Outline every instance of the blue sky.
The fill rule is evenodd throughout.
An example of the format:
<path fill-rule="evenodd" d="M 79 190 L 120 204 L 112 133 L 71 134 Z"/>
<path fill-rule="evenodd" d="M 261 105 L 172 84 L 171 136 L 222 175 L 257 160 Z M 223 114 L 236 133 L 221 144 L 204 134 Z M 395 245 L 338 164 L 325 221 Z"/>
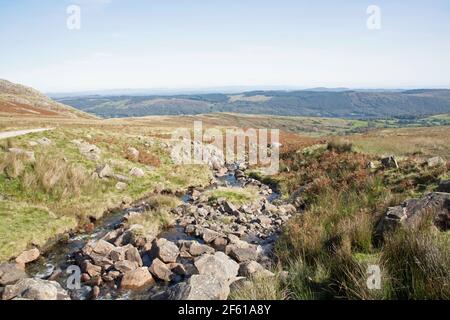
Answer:
<path fill-rule="evenodd" d="M 450 87 L 450 0 L 418 1 L 414 0 L 382 1 L 375 0 L 317 1 L 283 0 L 81 0 L 0 0 L 0 77 L 28 85 L 47 92 L 135 88 L 199 88 L 235 86 L 337 87 Z M 78 4 L 81 9 L 81 30 L 70 30 L 66 27 L 67 5 Z M 369 16 L 365 11 L 370 4 L 381 8 L 381 30 L 369 30 L 365 23 Z"/>

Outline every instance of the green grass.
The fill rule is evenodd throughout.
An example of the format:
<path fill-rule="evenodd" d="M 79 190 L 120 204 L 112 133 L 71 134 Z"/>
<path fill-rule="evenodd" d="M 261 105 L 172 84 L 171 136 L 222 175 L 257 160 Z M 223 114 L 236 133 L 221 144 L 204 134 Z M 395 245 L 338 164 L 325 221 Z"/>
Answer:
<path fill-rule="evenodd" d="M 234 188 L 230 187 L 228 188 L 223 187 L 206 192 L 207 197 L 209 202 L 214 202 L 220 199 L 231 202 L 233 204 L 237 205 L 241 205 L 250 203 L 258 198 L 258 191 L 253 188 Z"/>
<path fill-rule="evenodd" d="M 45 245 L 48 240 L 75 227 L 76 225 L 76 219 L 69 217 L 58 217 L 45 209 L 31 206 L 27 204 L 9 201 L 0 201 L 0 261 L 8 260 L 9 258 L 17 255 L 28 248 L 29 244 L 41 246 Z"/>
<path fill-rule="evenodd" d="M 12 138 L 8 141 L 3 141 L 0 150 L 0 194 L 7 199 L 21 204 L 23 208 L 36 206 L 55 213 L 65 221 L 69 221 L 68 226 L 73 227 L 74 219 L 81 225 L 88 221 L 88 217 L 100 218 L 108 210 L 119 207 L 125 198 L 135 200 L 145 197 L 153 193 L 155 189 L 183 192 L 190 186 L 207 186 L 212 176 L 210 170 L 205 166 L 177 166 L 172 164 L 168 150 L 162 148 L 159 140 L 150 146 L 144 146 L 144 140 L 138 136 L 106 131 L 99 129 L 61 129 Z M 114 178 L 102 179 L 93 179 L 91 176 L 97 165 L 107 163 L 113 169 L 115 174 L 121 174 L 132 178 L 125 190 L 119 191 L 115 187 L 118 180 Z M 102 159 L 98 162 L 90 160 L 80 154 L 78 148 L 71 140 L 81 139 L 98 146 L 102 152 Z M 36 160 L 33 164 L 20 158 L 12 158 L 6 151 L 8 147 L 15 147 L 34 152 Z M 126 152 L 129 145 L 145 151 L 147 163 L 142 163 L 138 160 L 128 160 Z M 48 146 L 30 146 L 28 141 L 35 141 L 42 137 L 46 137 L 52 140 L 52 144 Z M 132 177 L 128 174 L 133 167 L 140 167 L 146 174 L 142 177 Z M 43 238 L 65 231 L 63 227 L 52 234 L 43 233 Z M 21 224 L 17 222 L 24 217 L 19 215 L 16 221 L 16 228 L 20 229 Z M 8 248 L 11 256 L 21 253 Z M 46 221 L 38 220 L 36 224 L 41 222 L 45 225 Z M 4 225 L 5 221 L 0 221 L 0 225 Z M 23 248 L 22 244 L 16 249 Z"/>

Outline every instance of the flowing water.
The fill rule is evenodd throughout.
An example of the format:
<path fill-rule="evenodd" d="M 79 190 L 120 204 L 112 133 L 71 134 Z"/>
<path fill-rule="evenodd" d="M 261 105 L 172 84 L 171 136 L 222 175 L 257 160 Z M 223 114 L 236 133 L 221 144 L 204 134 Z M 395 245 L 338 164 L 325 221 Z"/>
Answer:
<path fill-rule="evenodd" d="M 49 279 L 56 271 L 61 274 L 54 280 L 59 282 L 66 289 L 69 275 L 65 272 L 68 267 L 76 264 L 72 258 L 73 254 L 85 246 L 89 241 L 93 240 L 100 239 L 123 222 L 123 217 L 128 213 L 132 211 L 137 212 L 147 210 L 145 199 L 133 207 L 113 212 L 97 222 L 97 225 L 92 232 L 73 234 L 69 236 L 68 240 L 61 241 L 53 246 L 49 251 L 44 254 L 35 262 L 27 265 L 27 273 L 36 278 L 45 279 Z M 152 296 L 166 290 L 168 285 L 159 281 L 156 286 L 139 291 L 122 291 L 115 287 L 102 286 L 99 300 L 112 299 L 118 300 L 123 299 L 148 299 Z M 186 234 L 183 227 L 179 226 L 175 226 L 160 233 L 159 238 L 165 238 L 171 241 L 175 241 L 183 239 L 188 240 L 192 240 L 197 239 Z M 217 178 L 218 186 L 241 187 L 241 183 L 235 177 L 234 173 L 236 166 L 231 166 L 227 175 Z M 71 290 L 72 299 L 84 299 L 89 297 L 89 293 L 90 287 L 85 286 L 78 290 Z M 279 194 L 274 192 L 268 196 L 268 200 L 272 201 L 279 198 Z M 184 202 L 188 202 L 192 201 L 190 194 L 185 194 L 181 198 Z M 247 238 L 248 242 L 257 242 L 256 239 Z M 271 241 L 270 238 L 265 241 Z M 264 244 L 261 240 L 259 243 Z"/>

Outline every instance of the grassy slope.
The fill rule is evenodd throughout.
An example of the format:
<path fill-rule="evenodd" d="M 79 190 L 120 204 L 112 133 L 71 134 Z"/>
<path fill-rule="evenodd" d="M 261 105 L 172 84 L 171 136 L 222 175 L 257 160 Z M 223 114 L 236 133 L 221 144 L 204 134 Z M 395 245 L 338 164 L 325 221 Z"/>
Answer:
<path fill-rule="evenodd" d="M 16 232 L 7 232 L 8 238 L 4 235 L 0 248 L 0 261 L 20 253 L 29 243 L 40 244 L 66 229 L 75 227 L 79 223 L 85 222 L 89 216 L 100 217 L 106 210 L 118 207 L 124 198 L 138 199 L 152 193 L 154 189 L 183 190 L 192 185 L 206 185 L 210 178 L 210 171 L 204 166 L 173 166 L 166 151 L 161 145 L 159 139 L 153 139 L 153 147 L 145 147 L 144 140 L 137 136 L 99 129 L 60 129 L 48 132 L 26 135 L 2 142 L 5 148 L 7 143 L 11 146 L 35 151 L 36 163 L 28 163 L 15 160 L 20 168 L 18 176 L 7 174 L 7 168 L 0 173 L 0 193 L 2 197 L 0 209 L 1 214 L 10 218 L 0 220 L 0 229 L 7 230 L 13 227 Z M 97 164 L 81 155 L 76 145 L 70 142 L 74 139 L 83 139 L 97 145 L 102 151 L 102 160 L 98 163 L 109 163 L 116 173 L 129 176 L 130 169 L 138 166 L 146 172 L 145 177 L 135 178 L 124 191 L 118 191 L 115 187 L 117 179 L 94 180 L 90 178 Z M 126 159 L 126 150 L 128 146 L 136 147 L 148 155 L 147 161 L 154 161 L 154 167 L 147 168 L 147 164 Z M 45 136 L 53 141 L 52 145 L 30 147 L 27 142 L 38 139 Z M 0 151 L 1 166 L 11 164 L 5 151 Z M 36 221 L 30 221 L 30 211 L 40 207 Z M 30 237 L 23 237 L 24 233 L 28 233 L 31 224 L 41 232 L 30 233 Z M 17 206 L 11 205 L 17 202 Z"/>

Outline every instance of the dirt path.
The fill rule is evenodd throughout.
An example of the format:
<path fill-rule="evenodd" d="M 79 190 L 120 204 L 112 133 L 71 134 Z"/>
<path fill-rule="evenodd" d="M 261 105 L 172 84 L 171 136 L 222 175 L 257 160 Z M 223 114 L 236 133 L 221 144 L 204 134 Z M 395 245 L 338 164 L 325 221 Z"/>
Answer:
<path fill-rule="evenodd" d="M 0 132 L 0 139 L 5 139 L 23 135 L 31 133 L 41 132 L 51 130 L 53 130 L 53 128 L 39 128 L 37 129 L 31 129 L 12 131 L 4 132 Z"/>

